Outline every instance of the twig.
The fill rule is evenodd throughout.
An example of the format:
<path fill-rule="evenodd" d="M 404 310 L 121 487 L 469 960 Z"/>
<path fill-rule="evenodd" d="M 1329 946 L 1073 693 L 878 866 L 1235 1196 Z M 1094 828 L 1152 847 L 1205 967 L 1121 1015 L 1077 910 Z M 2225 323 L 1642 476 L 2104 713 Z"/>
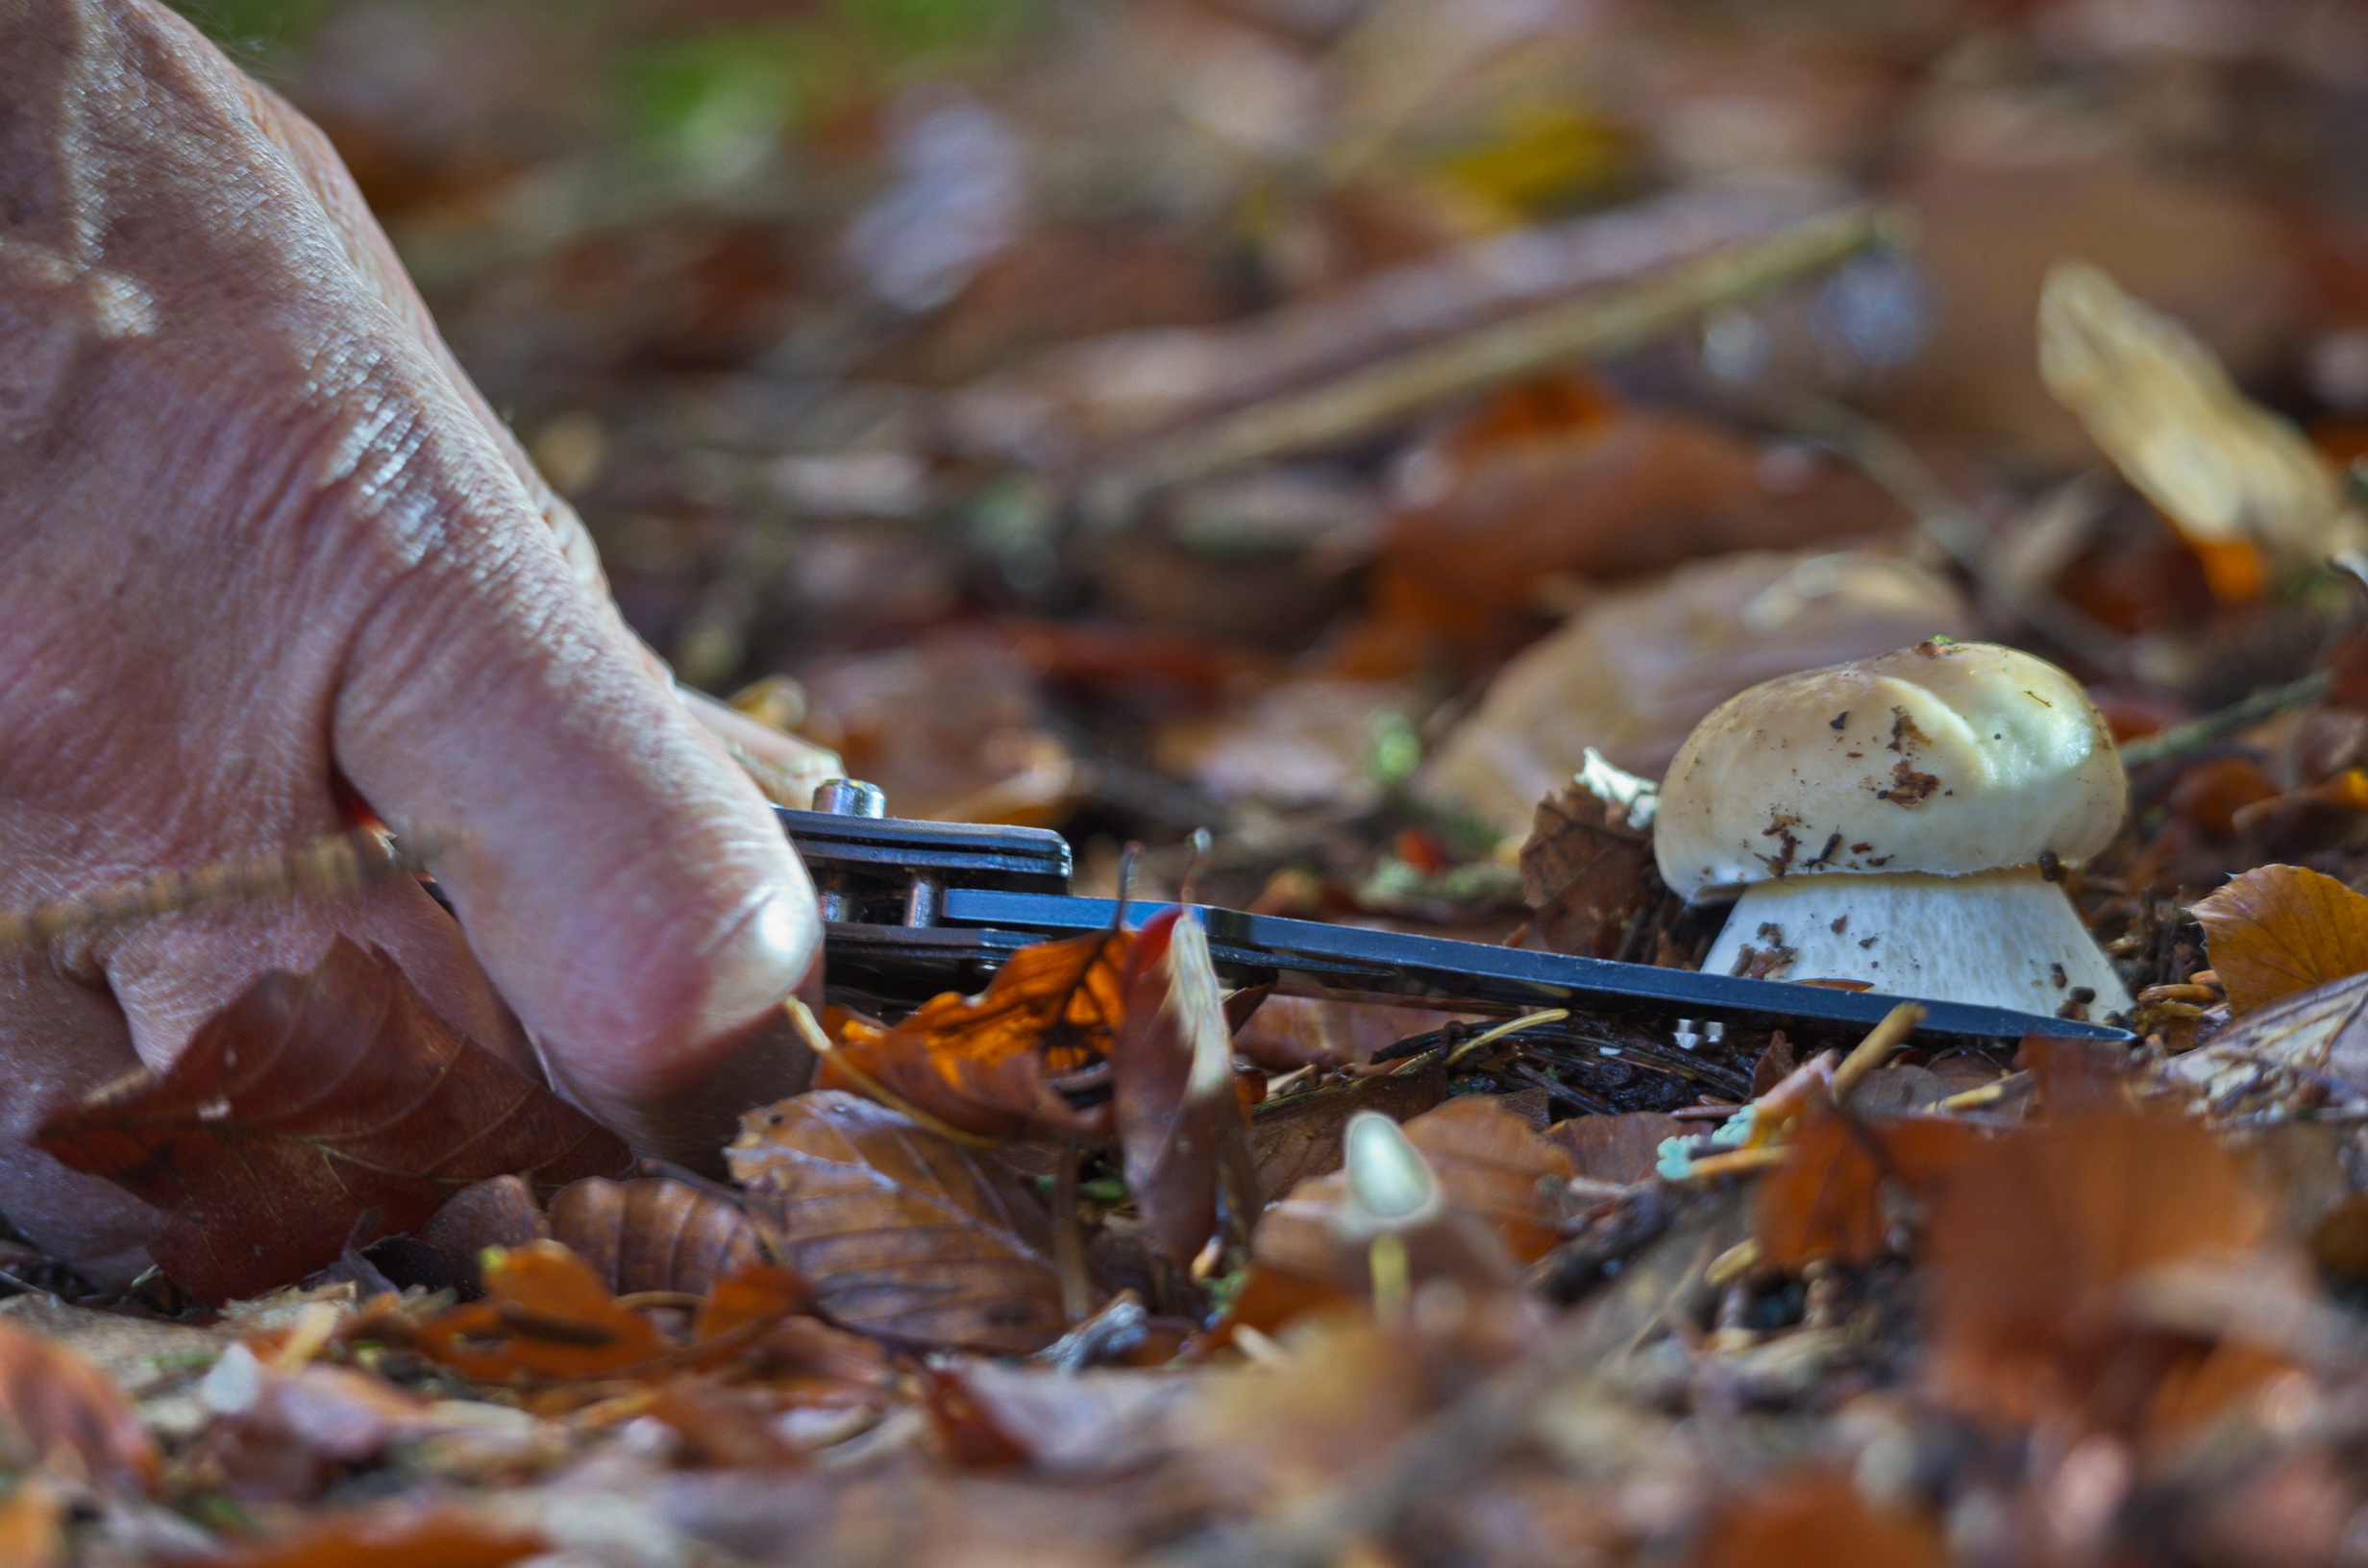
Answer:
<path fill-rule="evenodd" d="M 2331 688 L 2331 673 L 2322 670 L 2282 685 L 2263 688 L 2239 701 L 2209 714 L 2135 740 L 2120 749 L 2125 769 L 2132 772 L 2202 747 L 2263 719 L 2321 700 Z"/>
<path fill-rule="evenodd" d="M 1498 1025 L 1455 1047 L 1446 1058 L 1446 1066 L 1452 1067 L 1483 1047 L 1516 1032 L 1542 1024 L 1562 1021 L 1569 1017 L 1569 1010 L 1558 1008 L 1533 1013 Z"/>
<path fill-rule="evenodd" d="M 331 897 L 347 895 L 373 882 L 418 870 L 424 857 L 443 845 L 415 834 L 411 843 L 399 845 L 376 829 L 358 829 L 311 841 L 291 849 L 218 862 L 188 872 L 163 872 L 153 877 L 44 903 L 24 911 L 0 911 L 0 947 L 47 945 L 65 936 L 130 924 L 172 914 L 288 897 Z"/>
<path fill-rule="evenodd" d="M 1087 482 L 1083 497 L 1088 519 L 1107 525 L 1122 523 L 1139 500 L 1151 492 L 1238 466 L 1342 443 L 1391 426 L 1432 406 L 1573 360 L 1603 356 L 1637 346 L 1723 304 L 1745 298 L 1893 238 L 1902 221 L 1888 209 L 1862 204 L 1821 214 L 1759 238 L 1717 249 L 1650 277 L 1548 306 L 1392 357 L 1321 385 L 1259 402 L 1120 457 Z"/>
<path fill-rule="evenodd" d="M 1844 1101 L 1851 1090 L 1902 1044 L 1926 1016 L 1926 1010 L 1913 1002 L 1902 1002 L 1892 1009 L 1836 1069 L 1830 1084 L 1831 1096 L 1838 1103 Z"/>

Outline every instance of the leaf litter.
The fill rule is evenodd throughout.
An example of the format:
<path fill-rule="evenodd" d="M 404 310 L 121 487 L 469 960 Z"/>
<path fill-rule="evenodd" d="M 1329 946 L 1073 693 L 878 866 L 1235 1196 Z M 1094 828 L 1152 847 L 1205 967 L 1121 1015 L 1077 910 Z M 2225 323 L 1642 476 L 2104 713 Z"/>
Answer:
<path fill-rule="evenodd" d="M 275 81 L 332 130 L 473 373 L 596 536 L 627 619 L 694 684 L 737 698 L 728 745 L 776 800 L 799 806 L 833 752 L 906 815 L 1059 826 L 1098 894 L 1141 840 L 1132 893 L 1690 968 L 1718 924 L 1660 889 L 1639 795 L 1708 710 L 1756 680 L 1947 635 L 2030 647 L 2086 684 L 2126 747 L 2131 824 L 2063 886 L 2136 996 L 2131 1050 L 1950 1049 L 1638 1018 L 1511 1019 L 1342 996 L 1222 995 L 1194 921 L 1157 921 L 1026 949 L 982 988 L 878 1017 L 837 996 L 815 1090 L 749 1114 L 723 1182 L 636 1162 L 535 1078 L 445 1028 L 381 957 L 349 947 L 241 996 L 171 1066 L 57 1118 L 42 1145 L 158 1208 L 157 1273 L 119 1292 L 0 1241 L 0 1558 L 32 1563 L 1386 1562 L 2285 1563 L 2349 1560 L 2368 1525 L 2356 1416 L 2368 1357 L 2368 683 L 2350 465 L 2368 452 L 2368 289 L 2348 144 L 2357 76 L 2308 4 L 2220 7 L 2199 32 L 2134 25 L 2109 6 L 1477 8 L 1435 0 L 1122 0 L 1077 18 L 1024 4 L 420 8 L 327 0 L 254 25 Z M 372 834 L 0 917 L 7 942 L 343 889 L 406 865 Z"/>

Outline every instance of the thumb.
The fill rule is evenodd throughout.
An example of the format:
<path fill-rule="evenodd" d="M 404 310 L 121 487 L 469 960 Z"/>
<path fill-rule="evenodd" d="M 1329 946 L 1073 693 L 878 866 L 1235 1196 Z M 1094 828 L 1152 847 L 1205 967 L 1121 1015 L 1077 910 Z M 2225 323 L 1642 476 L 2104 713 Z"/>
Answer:
<path fill-rule="evenodd" d="M 557 1082 L 644 1150 L 694 1164 L 713 1164 L 742 1109 L 802 1090 L 811 1062 L 782 1024 L 779 1004 L 819 961 L 820 928 L 814 894 L 799 861 L 756 789 L 607 625 L 605 609 L 569 570 L 522 493 L 446 514 L 467 519 L 506 511 L 504 523 L 451 522 L 436 548 L 415 558 L 358 626 L 333 709 L 333 743 L 343 773 L 399 832 L 426 830 L 446 843 L 432 861 L 487 973 L 519 1015 Z"/>

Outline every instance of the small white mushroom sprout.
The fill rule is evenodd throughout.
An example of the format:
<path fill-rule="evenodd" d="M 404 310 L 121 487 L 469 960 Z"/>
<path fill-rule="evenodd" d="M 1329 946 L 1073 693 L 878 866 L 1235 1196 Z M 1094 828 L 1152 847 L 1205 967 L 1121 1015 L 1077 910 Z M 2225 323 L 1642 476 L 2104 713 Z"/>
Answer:
<path fill-rule="evenodd" d="M 1687 899 L 1741 889 L 1704 970 L 1779 979 L 1858 981 L 1887 994 L 2007 1007 L 2033 1014 L 2100 1017 L 2131 1006 L 2124 984 L 2087 933 L 2057 877 L 2110 843 L 2126 811 L 2127 783 L 2108 727 L 2078 684 L 2048 662 L 2002 646 L 1934 641 L 1849 664 L 1785 676 L 1743 692 L 1706 717 L 1677 752 L 1663 785 L 1656 827 L 1657 857 L 1665 883 Z"/>

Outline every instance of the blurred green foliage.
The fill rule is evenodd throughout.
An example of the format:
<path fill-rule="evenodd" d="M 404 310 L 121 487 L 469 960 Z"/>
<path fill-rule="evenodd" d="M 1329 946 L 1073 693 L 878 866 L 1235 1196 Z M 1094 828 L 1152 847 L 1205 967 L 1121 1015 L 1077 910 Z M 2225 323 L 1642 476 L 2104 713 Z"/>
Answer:
<path fill-rule="evenodd" d="M 235 56 L 247 61 L 264 58 L 299 40 L 328 8 L 331 0 L 169 0 L 170 4 Z"/>

